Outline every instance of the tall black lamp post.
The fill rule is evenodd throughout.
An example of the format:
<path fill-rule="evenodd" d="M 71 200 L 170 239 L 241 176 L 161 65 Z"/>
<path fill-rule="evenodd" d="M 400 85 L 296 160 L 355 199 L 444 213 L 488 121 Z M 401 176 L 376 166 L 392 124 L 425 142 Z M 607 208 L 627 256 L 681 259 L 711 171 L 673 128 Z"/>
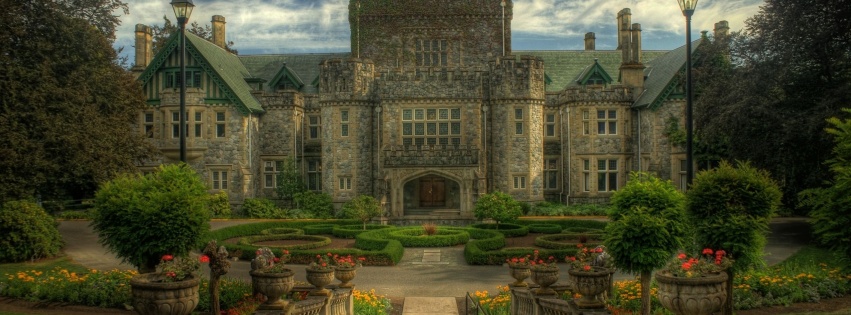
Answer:
<path fill-rule="evenodd" d="M 687 156 L 686 160 L 687 168 L 687 186 L 691 186 L 694 176 L 693 143 L 693 103 L 692 68 L 691 54 L 691 18 L 695 10 L 698 0 L 677 0 L 684 16 L 686 19 L 686 93 L 686 125 L 687 133 L 686 146 Z"/>
<path fill-rule="evenodd" d="M 185 35 L 185 27 L 194 7 L 192 0 L 172 0 L 171 5 L 173 8 L 180 30 L 180 73 L 179 77 L 180 85 L 179 123 L 179 156 L 181 162 L 186 162 L 186 135 L 187 131 L 186 102 L 186 80 L 185 57 L 186 48 Z"/>

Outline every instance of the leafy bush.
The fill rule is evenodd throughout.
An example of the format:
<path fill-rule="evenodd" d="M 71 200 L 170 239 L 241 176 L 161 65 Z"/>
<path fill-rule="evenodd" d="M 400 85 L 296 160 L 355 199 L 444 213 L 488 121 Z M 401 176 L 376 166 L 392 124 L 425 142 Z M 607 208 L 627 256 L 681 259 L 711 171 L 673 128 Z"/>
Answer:
<path fill-rule="evenodd" d="M 280 218 L 285 218 L 285 212 L 277 207 L 271 200 L 263 198 L 246 198 L 242 206 L 242 211 L 250 218 L 265 218 L 269 219 Z"/>
<path fill-rule="evenodd" d="M 497 191 L 492 193 L 482 195 L 477 201 L 474 210 L 475 217 L 480 220 L 492 219 L 498 223 L 502 222 L 511 222 L 516 220 L 522 213 L 520 203 L 515 200 L 512 196 L 501 192 Z"/>
<path fill-rule="evenodd" d="M 197 173 L 186 164 L 162 165 L 156 172 L 145 175 L 123 175 L 102 185 L 96 194 L 95 201 L 96 212 L 91 225 L 104 245 L 119 258 L 132 264 L 144 272 L 153 271 L 155 266 L 164 254 L 179 256 L 186 255 L 190 250 L 200 247 L 203 243 L 203 236 L 209 230 L 208 189 L 203 183 Z"/>
<path fill-rule="evenodd" d="M 577 244 L 583 244 L 587 247 L 591 247 L 592 248 L 603 243 L 603 239 L 601 235 L 592 235 L 577 233 L 570 234 L 556 234 L 537 237 L 534 244 L 540 247 L 550 249 L 573 249 L 577 248 Z"/>
<path fill-rule="evenodd" d="M 529 230 L 527 226 L 516 224 L 506 223 L 496 224 L 480 223 L 470 225 L 471 228 L 491 230 L 496 230 L 503 234 L 506 237 L 513 237 L 524 236 L 528 234 Z"/>
<path fill-rule="evenodd" d="M 8 201 L 0 209 L 0 236 L 0 262 L 14 262 L 53 256 L 59 252 L 63 244 L 54 218 L 49 215 L 36 203 L 28 201 Z"/>
<path fill-rule="evenodd" d="M 309 235 L 326 234 L 332 234 L 334 227 L 338 225 L 335 224 L 317 224 L 313 225 L 310 225 L 303 228 L 304 232 Z"/>
<path fill-rule="evenodd" d="M 332 244 L 330 238 L 323 236 L 292 234 L 276 234 L 274 235 L 259 235 L 249 236 L 241 238 L 238 244 L 241 245 L 248 245 L 253 246 L 292 250 L 301 250 L 314 249 Z M 304 243 L 289 245 L 271 245 L 269 244 L 255 245 L 259 242 L 276 241 L 279 240 L 292 240 L 311 241 L 308 243 Z"/>
<path fill-rule="evenodd" d="M 468 232 L 462 228 L 458 228 L 442 227 L 436 230 L 434 235 L 426 235 L 422 228 L 417 227 L 415 228 L 405 228 L 395 229 L 389 232 L 388 236 L 393 239 L 397 240 L 405 247 L 438 247 L 459 245 L 467 242 L 470 237 Z"/>
<path fill-rule="evenodd" d="M 342 238 L 355 238 L 359 234 L 369 230 L 381 229 L 392 228 L 393 226 L 388 225 L 367 224 L 363 225 L 340 225 L 332 227 L 332 235 Z"/>
<path fill-rule="evenodd" d="M 534 216 L 606 216 L 611 207 L 610 205 L 590 204 L 579 204 L 565 205 L 556 203 L 544 202 L 540 202 L 531 208 L 527 215 Z"/>
<path fill-rule="evenodd" d="M 226 191 L 221 191 L 217 193 L 210 196 L 209 205 L 210 212 L 212 217 L 221 218 L 227 218 L 231 216 L 232 212 L 228 194 Z"/>
<path fill-rule="evenodd" d="M 92 219 L 94 215 L 91 211 L 75 210 L 69 211 L 63 211 L 55 214 L 54 217 L 58 219 L 65 220 L 88 220 Z"/>
<path fill-rule="evenodd" d="M 332 218 L 333 202 L 332 198 L 329 194 L 310 191 L 295 193 L 294 198 L 297 208 L 308 214 L 314 218 Z M 291 212 L 290 217 L 294 216 Z"/>
<path fill-rule="evenodd" d="M 252 291 L 251 283 L 243 280 L 225 277 L 220 280 L 219 287 L 219 303 L 221 311 L 237 307 L 247 297 L 251 297 Z M 199 302 L 195 312 L 209 312 L 211 308 L 210 302 L 209 283 L 208 279 L 202 277 L 199 289 Z"/>
<path fill-rule="evenodd" d="M 552 234 L 559 233 L 562 231 L 562 227 L 560 225 L 552 224 L 531 224 L 527 225 L 529 232 L 537 233 L 541 233 Z"/>
<path fill-rule="evenodd" d="M 356 219 L 362 222 L 364 231 L 366 228 L 367 222 L 373 218 L 382 214 L 382 210 L 378 201 L 371 196 L 365 195 L 361 195 L 347 202 L 343 206 L 343 212 L 347 218 Z"/>
<path fill-rule="evenodd" d="M 129 280 L 138 273 L 134 271 L 92 271 L 91 273 L 81 274 L 60 268 L 46 270 L 30 270 L 18 272 L 8 278 L 4 276 L 4 280 L 0 287 L 3 296 L 32 300 L 65 303 L 78 305 L 117 308 L 122 308 L 126 305 L 130 304 L 131 300 Z"/>

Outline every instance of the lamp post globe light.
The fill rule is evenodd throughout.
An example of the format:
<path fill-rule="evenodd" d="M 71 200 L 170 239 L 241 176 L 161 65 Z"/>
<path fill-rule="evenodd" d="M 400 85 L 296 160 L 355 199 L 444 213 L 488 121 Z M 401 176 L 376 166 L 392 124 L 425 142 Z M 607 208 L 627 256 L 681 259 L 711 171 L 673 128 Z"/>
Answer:
<path fill-rule="evenodd" d="M 691 185 L 694 177 L 693 141 L 693 97 L 691 49 L 691 18 L 695 10 L 698 0 L 677 0 L 681 10 L 686 19 L 686 127 L 687 131 L 686 146 L 687 155 L 686 159 L 687 187 Z"/>
<path fill-rule="evenodd" d="M 186 140 L 187 126 L 186 99 L 186 80 L 185 57 L 186 48 L 185 35 L 185 27 L 194 7 L 192 0 L 172 0 L 171 5 L 174 11 L 180 30 L 180 56 L 179 60 L 180 66 L 180 73 L 179 77 L 180 85 L 179 124 L 179 157 L 181 162 L 186 162 Z"/>

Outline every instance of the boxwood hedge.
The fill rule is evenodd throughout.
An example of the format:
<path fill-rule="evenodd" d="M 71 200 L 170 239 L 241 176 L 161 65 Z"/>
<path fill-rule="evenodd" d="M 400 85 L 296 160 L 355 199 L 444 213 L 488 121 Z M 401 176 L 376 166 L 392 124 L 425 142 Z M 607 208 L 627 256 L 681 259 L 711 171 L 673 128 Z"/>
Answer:
<path fill-rule="evenodd" d="M 405 247 L 438 247 L 459 245 L 467 242 L 470 237 L 469 233 L 463 228 L 438 227 L 436 235 L 425 235 L 423 229 L 419 227 L 412 228 L 405 228 L 393 229 L 387 234 L 391 238 L 397 240 Z"/>
<path fill-rule="evenodd" d="M 517 224 L 505 223 L 495 224 L 485 223 L 476 224 L 470 225 L 471 228 L 484 229 L 489 230 L 493 230 L 497 231 L 501 233 L 506 237 L 511 237 L 524 236 L 528 234 L 529 230 L 527 226 Z"/>

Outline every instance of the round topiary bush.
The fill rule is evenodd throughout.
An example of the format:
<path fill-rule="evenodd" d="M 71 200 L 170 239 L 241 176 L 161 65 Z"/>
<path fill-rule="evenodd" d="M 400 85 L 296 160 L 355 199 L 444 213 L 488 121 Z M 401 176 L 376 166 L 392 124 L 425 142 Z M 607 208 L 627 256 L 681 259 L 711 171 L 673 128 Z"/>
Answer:
<path fill-rule="evenodd" d="M 530 224 L 527 226 L 530 232 L 537 233 L 554 234 L 562 232 L 562 227 L 560 225 L 552 224 Z"/>
<path fill-rule="evenodd" d="M 210 202 L 207 188 L 196 171 L 185 164 L 162 165 L 156 172 L 145 175 L 126 174 L 103 184 L 95 196 L 95 213 L 92 223 L 93 229 L 98 235 L 102 244 L 119 258 L 136 266 L 140 272 L 152 272 L 164 254 L 182 256 L 203 245 L 203 237 L 209 230 L 210 211 L 206 208 Z"/>
<path fill-rule="evenodd" d="M 334 226 L 332 230 L 332 235 L 342 238 L 354 238 L 359 234 L 371 230 L 390 228 L 394 227 L 390 225 L 367 224 L 365 225 L 350 225 Z"/>
<path fill-rule="evenodd" d="M 497 231 L 501 233 L 506 237 L 513 237 L 524 236 L 528 234 L 529 230 L 526 226 L 516 224 L 506 223 L 493 224 L 487 223 L 480 223 L 476 224 L 470 225 L 470 227 L 480 229 L 493 230 Z"/>
<path fill-rule="evenodd" d="M 464 244 L 469 240 L 470 236 L 468 232 L 462 229 L 441 227 L 436 230 L 436 234 L 432 235 L 426 235 L 422 228 L 412 228 L 396 229 L 389 232 L 389 237 L 399 241 L 405 247 L 438 247 L 459 245 Z"/>
<path fill-rule="evenodd" d="M 8 201 L 0 209 L 0 236 L 0 262 L 16 262 L 54 256 L 58 253 L 62 245 L 62 240 L 57 228 L 57 224 L 53 217 L 47 214 L 44 209 L 37 204 L 29 201 Z"/>

